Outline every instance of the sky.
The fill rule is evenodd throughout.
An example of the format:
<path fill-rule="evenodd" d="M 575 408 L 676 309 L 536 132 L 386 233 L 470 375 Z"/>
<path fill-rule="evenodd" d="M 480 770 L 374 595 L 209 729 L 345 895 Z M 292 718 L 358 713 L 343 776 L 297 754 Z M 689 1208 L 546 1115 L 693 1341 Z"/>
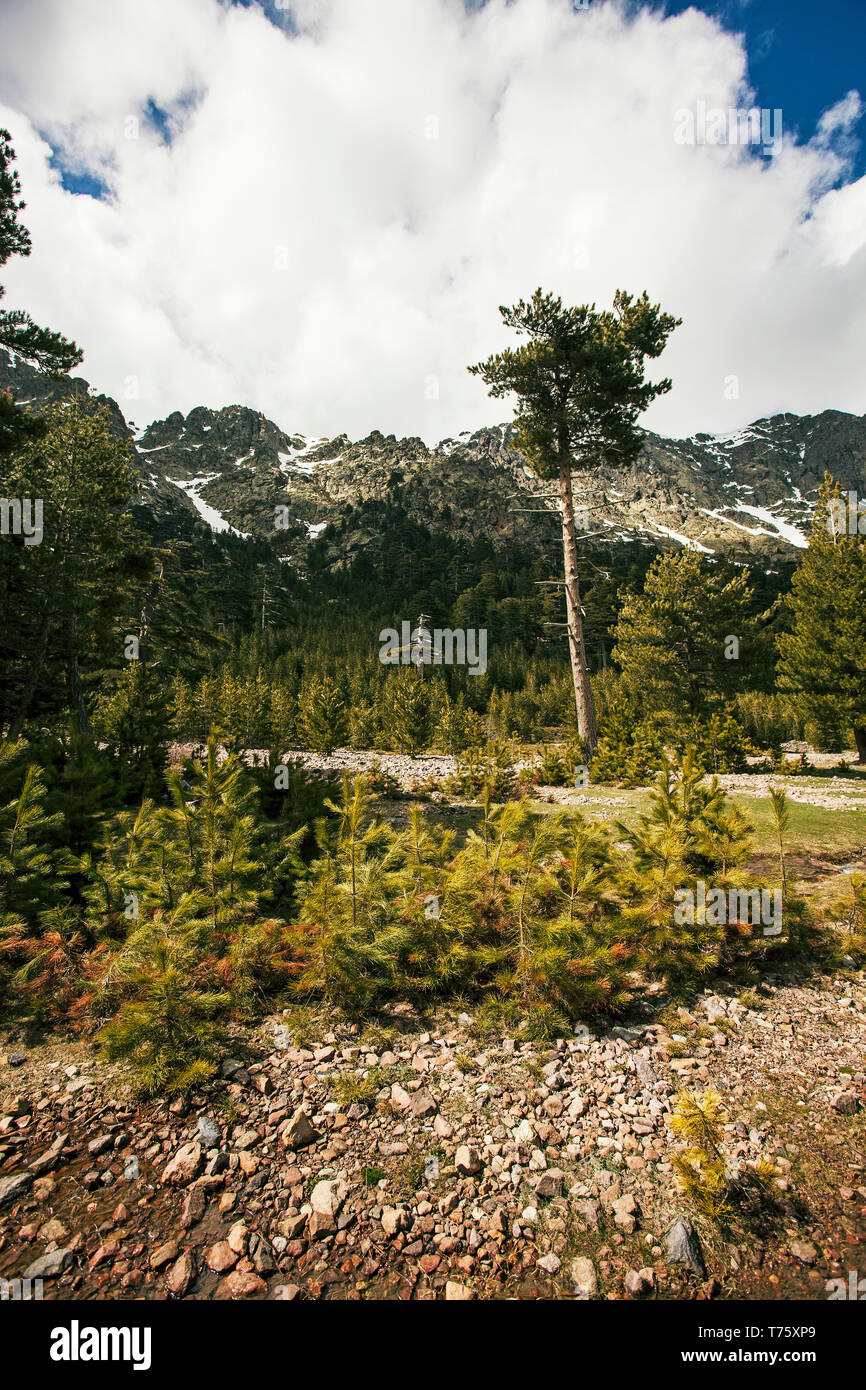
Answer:
<path fill-rule="evenodd" d="M 86 353 L 79 371 L 139 425 L 199 405 L 249 404 L 292 433 L 359 438 L 374 429 L 433 442 L 506 419 L 509 412 L 466 367 L 514 341 L 497 311 L 541 286 L 574 304 L 608 305 L 616 288 L 649 295 L 683 320 L 651 375 L 671 376 L 674 389 L 654 403 L 641 423 L 664 434 L 723 433 L 777 412 L 866 411 L 866 0 L 590 0 L 147 0 L 2 0 L 0 7 L 0 123 L 12 132 L 34 252 L 3 267 L 4 308 L 24 307 L 41 323 L 73 337 Z M 753 107 L 760 113 L 752 125 L 735 114 Z"/>

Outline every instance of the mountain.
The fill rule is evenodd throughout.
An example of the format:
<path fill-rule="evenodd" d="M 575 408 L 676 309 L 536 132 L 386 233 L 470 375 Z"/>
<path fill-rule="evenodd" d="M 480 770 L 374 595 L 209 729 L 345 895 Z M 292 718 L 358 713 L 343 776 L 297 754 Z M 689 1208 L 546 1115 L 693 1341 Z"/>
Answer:
<path fill-rule="evenodd" d="M 428 447 L 419 439 L 373 433 L 358 441 L 287 434 L 261 413 L 240 405 L 176 412 L 134 434 L 113 399 L 103 397 L 121 429 L 133 440 L 140 468 L 139 506 L 153 528 L 162 533 L 188 532 L 197 519 L 214 530 L 271 539 L 279 555 L 302 567 L 312 539 L 329 548 L 328 523 L 351 519 L 355 526 L 343 527 L 340 546 L 349 552 L 366 543 L 364 504 L 387 503 L 432 530 L 472 539 L 481 532 L 502 545 L 514 540 L 533 547 L 555 539 L 557 518 L 551 485 L 536 480 L 512 445 L 510 426 L 484 428 Z M 816 416 L 774 415 L 728 435 L 699 434 L 679 441 L 647 432 L 641 457 L 629 468 L 605 467 L 575 478 L 576 505 L 585 509 L 583 529 L 600 543 L 637 540 L 661 549 L 688 545 L 762 566 L 794 557 L 805 546 L 816 494 L 826 469 L 846 488 L 866 496 L 866 418 L 830 409 Z M 0 351 L 0 388 L 33 406 L 88 387 L 81 377 L 53 381 Z"/>

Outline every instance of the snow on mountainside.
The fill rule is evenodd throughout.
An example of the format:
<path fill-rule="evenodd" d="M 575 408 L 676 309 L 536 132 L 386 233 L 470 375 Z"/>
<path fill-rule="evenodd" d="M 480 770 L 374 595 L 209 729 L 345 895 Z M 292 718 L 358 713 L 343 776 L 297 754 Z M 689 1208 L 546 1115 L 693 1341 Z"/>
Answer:
<path fill-rule="evenodd" d="M 359 441 L 288 434 L 260 413 L 242 406 L 176 412 L 133 434 L 114 401 L 107 400 L 118 424 L 133 440 L 141 466 L 140 503 L 165 535 L 196 520 L 216 531 L 271 539 L 283 557 L 302 556 L 312 538 L 327 542 L 327 525 L 369 502 L 389 503 L 430 528 L 475 537 L 481 529 L 496 540 L 535 543 L 555 533 L 556 505 L 551 486 L 536 479 L 512 446 L 508 425 L 464 432 L 429 449 L 419 438 L 399 439 L 376 431 Z M 689 546 L 707 554 L 725 552 L 741 560 L 761 562 L 783 555 L 792 558 L 806 546 L 814 500 L 826 469 L 846 488 L 866 496 L 866 418 L 828 409 L 815 417 L 779 414 L 724 435 L 698 434 L 680 441 L 647 433 L 641 458 L 629 468 L 603 467 L 575 477 L 575 498 L 586 533 L 612 541 L 636 540 L 662 548 Z M 36 405 L 74 390 L 73 380 L 52 381 L 0 352 L 0 387 Z M 550 508 L 550 524 L 538 512 Z"/>

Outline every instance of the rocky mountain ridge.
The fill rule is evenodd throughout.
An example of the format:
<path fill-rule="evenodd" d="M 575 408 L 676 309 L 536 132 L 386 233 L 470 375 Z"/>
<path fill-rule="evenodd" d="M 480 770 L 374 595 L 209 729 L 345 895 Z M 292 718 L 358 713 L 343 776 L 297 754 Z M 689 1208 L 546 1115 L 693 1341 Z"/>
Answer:
<path fill-rule="evenodd" d="M 535 478 L 511 443 L 513 431 L 506 425 L 466 432 L 430 448 L 418 438 L 401 439 L 375 431 L 363 439 L 308 437 L 287 432 L 255 410 L 237 404 L 214 410 L 200 405 L 184 416 L 179 410 L 137 432 L 125 422 L 116 401 L 102 397 L 134 443 L 140 467 L 140 503 L 164 532 L 201 520 L 214 531 L 269 539 L 287 560 L 299 559 L 328 526 L 369 503 L 390 504 L 431 529 L 472 538 L 482 532 L 502 544 L 519 540 L 530 545 L 556 539 L 558 507 L 552 486 Z M 806 545 L 814 501 L 826 469 L 846 488 L 866 496 L 866 417 L 828 409 L 817 416 L 773 415 L 728 435 L 698 434 L 687 439 L 669 439 L 647 432 L 640 460 L 628 468 L 604 467 L 575 477 L 575 495 L 582 532 L 601 541 L 640 540 L 661 549 L 686 546 L 754 563 L 794 557 Z M 0 388 L 32 406 L 88 386 L 81 378 L 52 381 L 4 353 L 0 358 Z"/>

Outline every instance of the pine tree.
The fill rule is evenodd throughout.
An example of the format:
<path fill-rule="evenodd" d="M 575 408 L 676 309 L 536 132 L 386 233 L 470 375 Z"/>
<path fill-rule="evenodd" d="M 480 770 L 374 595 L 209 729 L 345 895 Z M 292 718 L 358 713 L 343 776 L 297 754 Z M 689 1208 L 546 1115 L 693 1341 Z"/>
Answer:
<path fill-rule="evenodd" d="M 648 571 L 643 592 L 626 596 L 615 630 L 613 658 L 622 668 L 623 682 L 635 704 L 650 710 L 667 710 L 693 717 L 707 712 L 747 685 L 763 655 L 748 575 L 719 564 L 711 566 L 696 552 L 689 550 L 659 556 Z M 738 647 L 727 641 L 735 637 Z"/>
<path fill-rule="evenodd" d="M 316 752 L 329 755 L 338 747 L 344 746 L 348 735 L 348 718 L 344 696 L 335 682 L 327 676 L 313 678 L 303 686 L 299 697 L 298 728 L 305 745 Z"/>
<path fill-rule="evenodd" d="M 62 376 L 81 361 L 83 355 L 76 345 L 58 333 L 38 327 L 25 311 L 0 310 L 0 345 L 52 376 Z M 13 256 L 28 257 L 32 248 L 29 233 L 18 219 L 25 206 L 20 197 L 20 181 L 14 165 L 15 155 L 8 129 L 0 129 L 0 268 Z M 39 419 L 20 407 L 16 407 L 6 393 L 0 391 L 0 454 L 41 432 Z M 0 300 L 5 292 L 0 285 Z"/>
<path fill-rule="evenodd" d="M 183 891 L 201 893 L 212 932 L 226 934 L 248 915 L 254 912 L 257 904 L 256 881 L 260 866 L 250 856 L 255 830 L 254 812 L 255 788 L 243 763 L 233 755 L 220 762 L 215 738 L 209 738 L 204 761 L 187 760 L 180 773 L 170 772 L 168 782 L 172 805 L 165 818 L 175 833 L 177 880 Z"/>
<path fill-rule="evenodd" d="M 143 798 L 160 795 L 164 787 L 171 716 L 165 692 L 155 672 L 145 660 L 140 659 L 127 664 L 112 692 L 103 696 L 94 714 L 94 730 L 98 737 L 107 743 L 117 779 L 120 798 L 126 802 L 140 802 Z"/>
<path fill-rule="evenodd" d="M 60 1017 L 71 1007 L 84 978 L 84 957 L 92 943 L 83 929 L 79 904 L 64 900 L 70 888 L 70 875 L 80 869 L 79 861 L 63 846 L 63 814 L 49 811 L 49 794 L 40 765 L 26 760 L 33 754 L 24 746 L 0 742 L 0 999 L 8 992 L 10 1006 L 19 1010 L 26 1005 L 32 1018 L 47 1020 Z M 5 802 L 10 791 L 14 793 L 11 801 Z"/>
<path fill-rule="evenodd" d="M 679 891 L 694 891 L 696 879 L 709 871 L 704 849 L 709 819 L 722 803 L 723 795 L 714 779 L 709 786 L 703 785 L 704 768 L 689 752 L 677 770 L 666 764 L 650 797 L 650 810 L 638 816 L 634 830 L 619 824 L 620 834 L 631 843 L 633 853 L 622 863 L 621 887 L 628 901 L 624 915 L 630 937 L 638 948 L 648 970 L 664 977 L 672 992 L 684 993 L 717 965 L 725 938 L 724 923 L 696 910 L 690 915 L 676 913 Z"/>
<path fill-rule="evenodd" d="M 10 719 L 10 737 L 16 739 L 37 707 L 65 708 L 81 734 L 90 731 L 85 696 L 83 664 L 121 648 L 116 623 L 139 561 L 125 509 L 133 494 L 132 447 L 105 406 L 78 396 L 47 409 L 45 435 L 28 443 L 9 459 L 5 484 L 12 494 L 43 501 L 43 535 L 40 545 L 0 547 L 0 598 L 14 588 L 17 600 L 11 610 L 5 603 L 0 608 L 0 647 L 10 654 L 3 666 L 0 711 Z"/>
<path fill-rule="evenodd" d="M 167 824 L 168 817 L 164 809 L 158 810 L 150 799 L 145 798 L 138 810 L 121 812 L 109 822 L 87 863 L 88 873 L 86 900 L 90 916 L 99 924 L 101 937 L 123 939 L 130 924 L 154 909 L 173 907 L 186 890 L 186 882 L 179 884 L 176 878 L 177 862 L 172 827 Z"/>
<path fill-rule="evenodd" d="M 517 349 L 507 349 L 468 369 L 482 378 L 493 396 L 517 395 L 517 446 L 540 477 L 558 481 L 564 558 L 567 628 L 580 736 L 590 759 L 596 751 L 597 733 L 584 637 L 578 574 L 576 528 L 572 490 L 572 471 L 585 469 L 608 457 L 621 464 L 636 461 L 644 442 L 635 422 L 654 398 L 670 389 L 669 379 L 653 384 L 644 381 L 645 360 L 658 358 L 678 321 L 651 304 L 645 292 L 639 299 L 617 290 L 612 310 L 597 312 L 594 305 L 566 309 L 560 299 L 537 289 L 530 302 L 499 308 L 504 324 L 529 340 Z"/>
<path fill-rule="evenodd" d="M 778 1176 L 778 1170 L 765 1158 L 743 1164 L 733 1163 L 723 1154 L 724 1129 L 729 1113 L 719 1093 L 710 1085 L 700 1097 L 684 1091 L 679 1094 L 670 1123 L 671 1132 L 684 1142 L 684 1147 L 671 1155 L 671 1163 L 682 1192 L 704 1218 L 724 1227 L 736 1213 L 741 1219 L 762 1216 L 771 1182 Z"/>
<path fill-rule="evenodd" d="M 120 998 L 118 1014 L 104 1028 L 99 1037 L 109 1060 L 129 1060 L 144 1092 L 169 1094 L 186 1090 L 214 1074 L 219 1036 L 215 1019 L 230 1005 L 230 993 L 201 987 L 204 948 L 200 915 L 194 897 L 183 897 L 171 911 L 159 911 L 139 923 L 113 959 L 103 981 L 103 991 L 109 1000 Z"/>
<path fill-rule="evenodd" d="M 842 499 L 838 487 L 828 473 L 820 490 L 808 547 L 794 576 L 786 606 L 792 629 L 778 636 L 779 661 L 778 680 L 780 689 L 794 693 L 801 706 L 816 720 L 826 719 L 828 709 L 853 730 L 860 763 L 866 763 L 866 537 L 860 528 L 865 524 L 850 512 L 849 499 Z M 846 524 L 840 526 L 835 519 L 843 512 Z"/>
<path fill-rule="evenodd" d="M 62 878 L 61 860 L 56 851 L 56 839 L 61 817 L 47 814 L 45 806 L 46 788 L 39 768 L 35 763 L 25 764 L 25 746 L 1 742 L 0 747 L 0 1000 L 15 972 L 27 958 L 27 942 L 38 937 L 41 914 L 57 902 L 60 894 L 69 884 Z"/>
<path fill-rule="evenodd" d="M 49 814 L 45 806 L 47 790 L 41 768 L 34 762 L 26 763 L 27 748 L 23 743 L 16 745 L 5 741 L 0 744 L 0 796 L 5 804 L 0 805 L 0 913 L 6 919 L 16 919 L 32 925 L 41 910 L 55 902 L 66 886 L 56 849 L 62 818 L 58 813 Z M 7 803 L 5 798 L 14 788 L 14 795 Z"/>
<path fill-rule="evenodd" d="M 321 821 L 318 828 L 323 855 L 313 864 L 308 881 L 300 887 L 298 916 L 293 930 L 297 957 L 297 978 L 300 989 L 320 989 L 326 996 L 352 1014 L 361 1016 L 395 992 L 399 952 L 407 942 L 407 930 L 388 932 L 395 925 L 394 894 L 398 854 L 395 839 L 385 825 L 372 817 L 365 780 L 344 775 L 341 800 L 325 803 L 335 816 L 333 832 Z"/>
<path fill-rule="evenodd" d="M 388 708 L 387 731 L 399 751 L 407 753 L 413 758 L 428 745 L 431 734 L 431 716 L 428 685 L 417 670 L 410 666 L 391 678 L 388 684 L 387 698 Z"/>
<path fill-rule="evenodd" d="M 672 1134 L 685 1141 L 685 1147 L 672 1156 L 672 1165 L 683 1191 L 702 1215 L 716 1222 L 729 1219 L 733 1212 L 730 1200 L 726 1160 L 723 1152 L 724 1126 L 728 1116 L 720 1095 L 709 1086 L 702 1097 L 696 1097 L 687 1092 L 681 1092 L 677 1099 L 671 1123 Z"/>
<path fill-rule="evenodd" d="M 486 736 L 483 722 L 475 711 L 466 708 L 464 692 L 460 692 L 456 700 L 452 700 L 446 690 L 437 720 L 435 730 L 436 745 L 446 753 L 453 754 L 460 752 L 484 742 Z"/>
<path fill-rule="evenodd" d="M 592 781 L 597 782 L 615 781 L 630 785 L 643 785 L 663 763 L 665 742 L 668 732 L 667 722 L 663 717 L 651 716 L 638 720 L 635 715 L 635 708 L 622 698 L 612 700 L 602 724 L 602 734 L 592 766 Z"/>
<path fill-rule="evenodd" d="M 74 904 L 66 902 L 51 907 L 40 913 L 38 932 L 10 934 L 4 940 L 4 954 L 18 955 L 22 962 L 12 976 L 12 988 L 30 1009 L 29 1022 L 50 1023 L 86 1021 L 86 1011 L 92 1001 L 90 937 L 84 926 L 80 912 Z"/>

